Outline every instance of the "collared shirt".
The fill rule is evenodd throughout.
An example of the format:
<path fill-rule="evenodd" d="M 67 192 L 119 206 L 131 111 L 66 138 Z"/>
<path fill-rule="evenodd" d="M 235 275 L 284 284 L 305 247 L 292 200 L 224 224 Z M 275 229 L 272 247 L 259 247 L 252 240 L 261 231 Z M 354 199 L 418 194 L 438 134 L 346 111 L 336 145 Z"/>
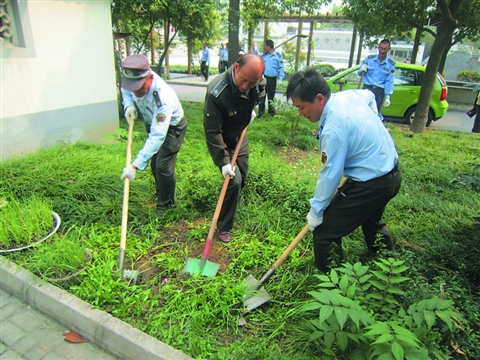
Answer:
<path fill-rule="evenodd" d="M 255 48 L 254 50 L 253 48 L 251 52 L 254 54 L 258 55 L 259 54 L 258 49 Z"/>
<path fill-rule="evenodd" d="M 227 71 L 219 75 L 209 83 L 205 99 L 204 116 L 204 127 L 207 145 L 210 154 L 215 164 L 220 167 L 230 163 L 230 158 L 228 149 L 235 149 L 239 137 L 244 129 L 249 125 L 252 113 L 258 99 L 258 92 L 255 88 L 245 93 L 240 92 L 234 82 L 233 71 L 234 67 L 232 65 Z M 246 136 L 242 147 L 249 143 Z"/>
<path fill-rule="evenodd" d="M 209 63 L 210 63 L 210 60 L 209 51 L 208 47 L 206 47 L 202 50 L 202 54 L 201 61 L 205 61 Z"/>
<path fill-rule="evenodd" d="M 184 116 L 184 112 L 178 97 L 172 88 L 162 79 L 155 73 L 149 92 L 141 98 L 137 98 L 132 91 L 121 89 L 124 109 L 136 104 L 145 122 L 151 125 L 148 137 L 143 147 L 139 152 L 132 164 L 141 170 L 144 170 L 152 156 L 158 152 L 165 140 L 170 125 L 175 126 L 181 121 Z M 161 104 L 157 105 L 154 94 L 155 90 L 158 94 Z"/>
<path fill-rule="evenodd" d="M 225 48 L 220 48 L 219 55 L 221 61 L 228 61 L 228 50 Z"/>
<path fill-rule="evenodd" d="M 285 76 L 284 69 L 283 59 L 282 55 L 274 51 L 272 54 L 267 53 L 263 54 L 262 58 L 263 58 L 265 64 L 265 68 L 264 75 L 270 77 L 277 77 L 279 82 L 283 80 Z"/>
<path fill-rule="evenodd" d="M 364 75 L 363 82 L 364 84 L 371 85 L 383 88 L 385 92 L 385 97 L 388 97 L 393 93 L 394 85 L 395 61 L 388 56 L 381 62 L 380 62 L 378 54 L 376 55 L 371 55 L 367 57 L 362 61 L 362 65 L 367 63 L 368 69 Z M 359 71 L 359 75 L 361 75 L 360 70 Z"/>
<path fill-rule="evenodd" d="M 350 91 L 345 91 L 338 93 L 333 93 L 327 103 L 320 118 L 319 143 L 323 166 L 319 174 L 313 197 L 310 201 L 311 207 L 310 214 L 318 218 L 323 217 L 323 212 L 330 203 L 343 175 L 355 181 L 363 182 L 377 178 L 388 173 L 393 169 L 398 157 L 392 137 L 372 109 L 360 95 Z"/>

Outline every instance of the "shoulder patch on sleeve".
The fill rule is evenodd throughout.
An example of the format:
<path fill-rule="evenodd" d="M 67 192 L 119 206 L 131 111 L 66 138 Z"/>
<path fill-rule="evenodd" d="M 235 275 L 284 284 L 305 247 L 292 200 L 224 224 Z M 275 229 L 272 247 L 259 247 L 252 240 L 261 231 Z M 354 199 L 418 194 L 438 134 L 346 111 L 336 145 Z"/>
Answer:
<path fill-rule="evenodd" d="M 373 58 L 377 55 L 370 55 L 366 56 L 369 58 Z"/>
<path fill-rule="evenodd" d="M 219 98 L 218 97 L 224 90 L 227 86 L 227 82 L 225 80 L 221 80 L 210 92 L 215 98 Z"/>

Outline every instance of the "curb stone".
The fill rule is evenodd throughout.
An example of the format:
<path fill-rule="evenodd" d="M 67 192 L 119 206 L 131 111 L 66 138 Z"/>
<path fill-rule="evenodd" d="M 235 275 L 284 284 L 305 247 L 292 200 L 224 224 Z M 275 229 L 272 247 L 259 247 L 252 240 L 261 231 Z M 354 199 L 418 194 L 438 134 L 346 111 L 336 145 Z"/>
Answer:
<path fill-rule="evenodd" d="M 130 360 L 187 360 L 192 358 L 103 311 L 96 309 L 91 305 L 63 290 L 51 284 L 46 282 L 4 257 L 0 255 L 0 287 L 9 293 L 23 300 L 33 308 L 40 311 L 66 326 L 70 329 L 79 333 L 86 339 L 121 359 Z"/>

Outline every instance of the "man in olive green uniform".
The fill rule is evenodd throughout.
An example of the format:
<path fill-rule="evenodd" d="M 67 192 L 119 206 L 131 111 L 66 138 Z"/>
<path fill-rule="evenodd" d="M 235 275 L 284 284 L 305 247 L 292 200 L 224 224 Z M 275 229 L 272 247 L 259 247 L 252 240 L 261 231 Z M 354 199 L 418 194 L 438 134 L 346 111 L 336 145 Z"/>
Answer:
<path fill-rule="evenodd" d="M 239 60 L 225 72 L 215 78 L 208 86 L 205 100 L 204 117 L 204 127 L 208 149 L 214 162 L 219 168 L 224 178 L 227 176 L 231 177 L 222 208 L 218 221 L 216 234 L 219 240 L 226 243 L 231 242 L 231 233 L 237 208 L 248 172 L 248 162 L 249 150 L 247 136 L 244 140 L 237 158 L 236 166 L 232 167 L 230 163 L 238 140 L 242 132 L 254 118 L 254 108 L 260 99 L 265 93 L 265 83 L 262 76 L 264 71 L 264 62 L 260 56 L 253 54 L 247 54 L 237 59 Z"/>

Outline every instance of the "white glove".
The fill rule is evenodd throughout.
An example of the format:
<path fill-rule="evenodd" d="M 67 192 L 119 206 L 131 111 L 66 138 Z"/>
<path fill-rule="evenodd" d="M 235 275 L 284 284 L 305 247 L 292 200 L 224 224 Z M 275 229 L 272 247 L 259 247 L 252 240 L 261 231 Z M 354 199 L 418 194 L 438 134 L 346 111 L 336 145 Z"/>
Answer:
<path fill-rule="evenodd" d="M 121 178 L 121 180 L 126 180 L 124 179 L 129 178 L 130 182 L 133 182 L 135 178 L 136 173 L 136 169 L 133 165 L 129 165 L 129 166 L 124 168 L 123 171 Z"/>
<path fill-rule="evenodd" d="M 385 98 L 383 104 L 383 106 L 388 107 L 391 103 L 389 98 Z"/>
<path fill-rule="evenodd" d="M 308 212 L 307 219 L 310 231 L 312 231 L 313 232 L 315 228 L 322 224 L 323 220 L 323 217 L 319 218 L 316 218 L 309 214 Z"/>
<path fill-rule="evenodd" d="M 224 178 L 229 174 L 232 179 L 235 175 L 235 167 L 232 168 L 231 164 L 227 164 L 222 167 L 222 174 Z"/>
<path fill-rule="evenodd" d="M 367 64 L 362 64 L 360 68 L 360 72 L 367 72 L 368 68 Z"/>
<path fill-rule="evenodd" d="M 135 121 L 135 120 L 137 117 L 137 111 L 135 107 L 136 106 L 128 106 L 125 112 L 125 117 L 127 121 L 127 122 L 130 126 L 130 120 Z"/>
<path fill-rule="evenodd" d="M 209 67 L 209 62 L 206 62 L 206 66 Z"/>
<path fill-rule="evenodd" d="M 251 118 L 249 124 L 251 124 L 256 117 L 256 113 L 255 110 L 252 110 Z"/>

